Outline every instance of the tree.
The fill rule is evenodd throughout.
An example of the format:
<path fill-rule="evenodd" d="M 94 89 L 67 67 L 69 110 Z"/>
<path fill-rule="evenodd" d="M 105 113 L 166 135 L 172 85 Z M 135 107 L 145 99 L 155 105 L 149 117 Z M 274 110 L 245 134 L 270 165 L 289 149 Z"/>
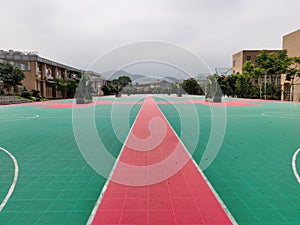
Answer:
<path fill-rule="evenodd" d="M 25 77 L 23 73 L 19 68 L 7 63 L 4 64 L 0 64 L 0 79 L 1 81 L 2 79 L 4 88 L 6 88 L 7 92 L 10 93 L 12 87 L 15 88 L 19 85 L 21 85 L 21 82 Z"/>
<path fill-rule="evenodd" d="M 71 79 L 66 80 L 61 78 L 57 79 L 56 78 L 56 83 L 58 90 L 60 90 L 63 97 L 64 98 L 73 98 L 75 94 L 78 85 L 78 81 Z"/>
<path fill-rule="evenodd" d="M 237 75 L 233 74 L 231 75 L 229 75 L 226 79 L 226 90 L 224 94 L 227 94 L 225 95 L 230 96 L 235 97 L 236 93 L 236 87 Z"/>
<path fill-rule="evenodd" d="M 255 71 L 254 73 L 255 69 L 255 65 L 248 60 L 248 61 L 245 62 L 242 68 L 243 69 L 243 73 L 245 73 L 249 74 L 249 75 L 254 77 L 255 75 Z"/>
<path fill-rule="evenodd" d="M 182 84 L 182 88 L 189 94 L 193 95 L 200 94 L 200 86 L 197 81 L 193 78 L 189 78 L 191 79 L 184 80 Z"/>
<path fill-rule="evenodd" d="M 132 82 L 130 78 L 131 77 L 125 76 L 121 76 L 119 77 L 117 78 L 119 79 L 114 79 L 112 82 L 112 83 L 115 87 L 116 92 L 117 96 L 125 86 L 126 86 Z"/>
<path fill-rule="evenodd" d="M 107 82 L 102 88 L 102 90 L 105 96 L 106 95 L 116 94 L 117 92 L 116 88 L 111 82 Z"/>
<path fill-rule="evenodd" d="M 236 87 L 236 94 L 237 96 L 242 98 L 246 98 L 250 96 L 250 92 L 252 87 L 251 76 L 247 74 L 237 74 Z"/>
<path fill-rule="evenodd" d="M 67 81 L 61 78 L 57 79 L 56 78 L 56 82 L 58 90 L 62 92 L 61 93 L 64 99 L 65 97 L 66 99 L 67 88 L 68 90 L 68 85 Z"/>
<path fill-rule="evenodd" d="M 291 59 L 291 63 L 286 72 L 286 79 L 287 81 L 291 81 L 291 89 L 292 87 L 291 93 L 291 97 L 292 97 L 291 101 L 293 101 L 294 91 L 294 81 L 295 77 L 300 77 L 300 57 L 292 57 Z"/>
<path fill-rule="evenodd" d="M 275 53 L 269 53 L 265 50 L 264 50 L 260 52 L 256 58 L 257 67 L 259 72 L 260 71 L 263 75 L 264 73 L 264 84 L 265 100 L 267 97 L 267 77 L 271 78 L 269 83 L 271 83 L 272 84 L 268 87 L 272 86 L 271 90 L 269 87 L 269 95 L 273 98 L 278 98 L 278 93 L 279 85 L 276 89 L 272 87 L 276 87 L 276 81 L 278 77 L 285 73 L 288 69 L 291 63 L 291 59 L 289 58 L 287 54 L 287 50 L 281 50 Z"/>

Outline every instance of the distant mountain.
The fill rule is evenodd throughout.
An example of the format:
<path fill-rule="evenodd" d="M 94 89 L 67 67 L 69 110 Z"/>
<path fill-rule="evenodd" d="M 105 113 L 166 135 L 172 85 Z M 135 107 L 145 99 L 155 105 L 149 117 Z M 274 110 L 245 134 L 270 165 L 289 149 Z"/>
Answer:
<path fill-rule="evenodd" d="M 145 77 L 145 76 L 137 74 L 132 74 L 125 71 L 120 70 L 116 70 L 114 71 L 109 71 L 102 73 L 103 77 L 107 78 L 105 79 L 111 80 L 116 79 L 121 76 L 126 76 L 130 77 L 132 81 L 140 79 Z"/>
<path fill-rule="evenodd" d="M 168 81 L 173 82 L 178 82 L 182 80 L 172 77 L 167 76 L 169 77 L 165 77 L 162 79 Z"/>
<path fill-rule="evenodd" d="M 142 84 L 147 83 L 153 83 L 158 81 L 159 79 L 160 81 L 164 80 L 171 83 L 175 82 L 179 82 L 180 80 L 173 77 L 162 77 L 146 76 L 138 74 L 134 74 L 126 72 L 127 71 L 119 70 L 120 71 L 114 70 L 116 71 L 109 71 L 102 73 L 102 76 L 107 79 L 110 80 L 116 79 L 121 76 L 127 76 L 131 78 L 133 84 L 134 83 L 138 83 Z"/>

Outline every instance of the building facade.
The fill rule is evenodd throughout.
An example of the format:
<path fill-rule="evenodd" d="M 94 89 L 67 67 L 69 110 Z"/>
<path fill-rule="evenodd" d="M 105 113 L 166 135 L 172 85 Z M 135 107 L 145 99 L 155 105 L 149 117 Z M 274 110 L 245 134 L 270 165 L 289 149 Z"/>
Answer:
<path fill-rule="evenodd" d="M 285 101 L 292 101 L 299 102 L 300 100 L 300 78 L 298 77 L 294 77 L 296 78 L 292 81 L 287 81 L 285 75 L 282 75 L 281 78 L 282 91 L 282 95 L 281 99 Z M 293 57 L 300 56 L 300 29 L 298 30 L 283 36 L 283 44 L 282 48 L 287 50 L 288 51 L 288 55 L 289 57 Z"/>
<path fill-rule="evenodd" d="M 256 65 L 256 58 L 258 55 L 262 50 L 243 50 L 234 54 L 232 57 L 232 74 L 242 74 L 243 72 L 243 67 L 246 62 L 249 61 L 253 64 Z M 252 79 L 252 84 L 255 86 L 259 87 L 260 97 L 260 98 L 264 95 L 266 98 L 266 94 L 263 91 L 267 83 L 271 83 L 272 82 L 272 77 L 270 76 L 260 76 Z M 281 78 L 282 77 L 278 76 L 274 78 L 273 77 L 273 81 L 278 88 L 279 90 L 280 88 L 281 82 Z M 266 50 L 268 54 L 278 52 L 281 50 Z"/>
<path fill-rule="evenodd" d="M 253 64 L 256 65 L 256 58 L 258 54 L 262 51 L 262 49 L 260 50 L 243 50 L 232 55 L 232 73 L 235 74 L 239 74 L 243 73 L 243 65 L 248 61 L 249 61 Z M 267 53 L 272 53 L 280 51 L 278 50 L 267 50 L 266 49 Z"/>
<path fill-rule="evenodd" d="M 57 90 L 56 79 L 62 78 L 63 79 L 74 79 L 79 81 L 80 77 L 85 73 L 85 71 L 56 62 L 39 56 L 39 55 L 32 53 L 26 53 L 18 51 L 9 50 L 9 51 L 0 50 L 0 61 L 9 63 L 21 69 L 25 76 L 25 78 L 22 82 L 22 86 L 21 89 L 25 89 L 29 91 L 36 90 L 40 92 L 41 97 L 53 99 L 63 97 L 61 92 Z M 88 72 L 89 76 L 93 77 L 94 80 L 97 80 L 98 90 L 100 84 L 104 83 L 104 79 L 102 79 L 100 75 L 93 72 Z"/>

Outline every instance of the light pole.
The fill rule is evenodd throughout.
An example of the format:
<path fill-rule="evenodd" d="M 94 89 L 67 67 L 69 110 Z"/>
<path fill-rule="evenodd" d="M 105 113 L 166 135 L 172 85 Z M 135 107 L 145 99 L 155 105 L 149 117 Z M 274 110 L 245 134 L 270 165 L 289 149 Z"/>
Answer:
<path fill-rule="evenodd" d="M 259 85 L 260 89 L 260 98 L 261 100 L 262 92 L 262 84 L 260 83 Z"/>
<path fill-rule="evenodd" d="M 266 101 L 266 94 L 267 80 L 267 76 L 265 72 L 264 81 L 264 97 Z"/>

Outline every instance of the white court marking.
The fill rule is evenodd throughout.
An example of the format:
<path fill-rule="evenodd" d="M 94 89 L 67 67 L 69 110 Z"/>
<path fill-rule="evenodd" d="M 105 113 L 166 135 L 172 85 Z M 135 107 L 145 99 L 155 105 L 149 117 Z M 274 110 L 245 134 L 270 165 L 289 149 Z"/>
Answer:
<path fill-rule="evenodd" d="M 10 188 L 7 194 L 4 199 L 0 205 L 0 212 L 1 212 L 3 208 L 4 208 L 12 194 L 16 185 L 18 177 L 19 169 L 17 161 L 13 155 L 8 151 L 5 149 L 1 147 L 0 146 L 0 150 L 1 150 L 7 154 L 9 155 L 12 160 L 14 164 L 15 169 L 14 174 L 14 178 L 11 186 L 10 187 Z"/>
<path fill-rule="evenodd" d="M 200 168 L 199 166 L 194 159 L 182 141 L 173 128 L 159 107 L 158 108 L 162 115 L 165 119 L 166 122 L 169 126 L 180 143 L 183 147 L 185 151 L 189 156 L 190 159 L 198 171 L 204 179 L 206 182 L 208 186 L 219 203 L 225 212 L 229 219 L 232 223 L 234 225 L 238 225 L 238 224 L 225 204 L 211 184 L 208 179 Z"/>
<path fill-rule="evenodd" d="M 294 154 L 292 160 L 292 168 L 295 176 L 299 184 L 300 184 L 300 177 L 297 171 L 296 164 L 296 160 L 298 153 L 299 155 L 300 149 L 300 147 Z"/>
<path fill-rule="evenodd" d="M 261 116 L 266 117 L 270 117 L 284 119 L 289 119 L 298 120 L 300 119 L 298 115 L 287 115 L 286 117 L 285 113 L 261 113 Z"/>
<path fill-rule="evenodd" d="M 122 154 L 126 146 L 126 144 L 128 140 L 139 115 L 142 107 L 140 107 L 139 112 L 138 112 L 127 136 L 123 144 L 119 154 L 111 171 L 108 178 L 107 179 L 105 185 L 104 185 L 98 198 L 90 215 L 86 224 L 89 225 L 91 225 L 92 224 L 102 200 L 107 189 L 109 184 L 112 179 L 112 177 Z"/>
<path fill-rule="evenodd" d="M 11 116 L 12 117 L 8 116 L 4 117 L 0 116 L 0 123 L 7 122 L 15 121 L 26 120 L 35 119 L 39 117 L 39 115 L 32 115 L 28 116 L 26 115 L 21 117 L 15 116 L 17 117 Z"/>

